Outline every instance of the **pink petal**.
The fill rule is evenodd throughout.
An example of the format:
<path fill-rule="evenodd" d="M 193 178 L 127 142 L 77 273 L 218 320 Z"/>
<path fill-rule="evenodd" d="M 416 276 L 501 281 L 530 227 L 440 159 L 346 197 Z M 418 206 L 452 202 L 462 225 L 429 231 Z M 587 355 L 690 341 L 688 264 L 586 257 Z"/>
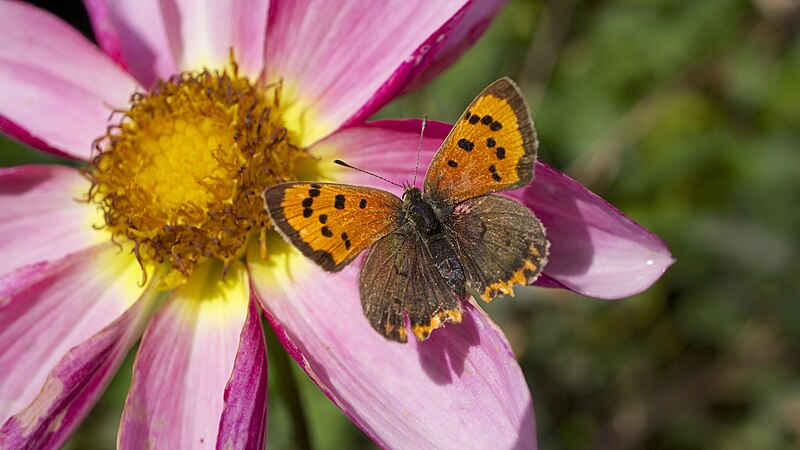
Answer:
<path fill-rule="evenodd" d="M 52 262 L 31 265 L 0 277 L 0 374 L 0 423 L 5 422 L 0 434 L 0 448 L 11 448 L 3 442 L 15 442 L 22 437 L 33 442 L 62 442 L 77 425 L 100 395 L 129 348 L 139 336 L 140 321 L 146 317 L 146 305 L 139 300 L 144 290 L 136 285 L 141 273 L 134 258 L 120 253 L 117 247 L 109 243 Z"/>
<path fill-rule="evenodd" d="M 197 267 L 187 283 L 175 290 L 165 306 L 154 318 L 144 336 L 135 362 L 133 379 L 123 414 L 118 441 L 121 448 L 139 448 L 145 441 L 153 448 L 173 448 L 210 446 L 217 441 L 221 420 L 226 407 L 235 408 L 241 400 L 229 397 L 242 392 L 239 388 L 241 380 L 235 380 L 229 385 L 243 328 L 248 323 L 248 306 L 249 294 L 247 274 L 241 263 L 233 263 L 223 278 L 222 264 L 210 262 Z M 231 423 L 239 420 L 235 417 L 228 417 L 224 422 L 223 438 L 229 436 Z M 231 409 L 228 414 L 239 415 Z M 225 399 L 226 386 L 229 398 Z M 234 375 L 246 375 L 246 371 Z"/>
<path fill-rule="evenodd" d="M 438 49 L 428 65 L 413 81 L 404 91 L 410 91 L 425 84 L 454 63 L 480 38 L 492 22 L 499 11 L 506 4 L 506 0 L 484 0 L 472 2 L 464 17 L 448 36 L 444 44 Z"/>
<path fill-rule="evenodd" d="M 68 254 L 85 248 L 105 238 L 105 234 L 92 229 L 92 224 L 99 218 L 94 206 L 77 200 L 88 193 L 89 183 L 77 170 L 68 167 L 51 165 L 47 166 L 24 166 L 0 169 L 0 219 L 0 274 L 36 262 L 47 260 L 56 260 Z"/>
<path fill-rule="evenodd" d="M 225 389 L 224 399 L 225 404 L 220 423 L 219 434 L 217 440 L 217 448 L 232 449 L 263 449 L 266 436 L 267 390 L 267 354 L 259 311 L 251 300 L 247 319 L 240 336 L 239 347 L 231 376 Z"/>
<path fill-rule="evenodd" d="M 124 356 L 140 335 L 143 327 L 138 324 L 145 322 L 139 319 L 142 315 L 139 302 L 117 320 L 85 342 L 74 348 L 61 360 L 48 377 L 38 397 L 25 409 L 7 421 L 0 429 L 0 448 L 59 448 L 72 434 L 96 402 L 117 370 Z"/>
<path fill-rule="evenodd" d="M 51 14 L 21 2 L 3 2 L 0 6 L 0 77 L 0 115 L 17 126 L 3 126 L 0 130 L 31 144 L 44 141 L 46 150 L 53 147 L 75 158 L 87 159 L 90 155 L 92 142 L 105 132 L 109 116 L 113 108 L 124 108 L 137 86 L 136 82 L 74 29 Z"/>
<path fill-rule="evenodd" d="M 420 138 L 421 120 L 385 120 L 367 123 L 339 130 L 312 146 L 309 150 L 318 160 L 318 171 L 325 181 L 344 182 L 350 184 L 370 186 L 390 191 L 399 196 L 404 192 L 402 187 L 394 186 L 375 177 L 334 164 L 333 159 L 341 159 L 354 166 L 386 178 L 398 184 L 411 184 L 414 179 L 414 172 Z M 422 187 L 426 169 L 447 134 L 452 126 L 445 123 L 428 121 L 419 155 L 419 166 L 416 182 L 417 187 Z"/>
<path fill-rule="evenodd" d="M 537 163 L 533 182 L 525 188 L 506 193 L 532 209 L 545 225 L 551 244 L 549 262 L 537 284 L 550 287 L 563 287 L 584 295 L 601 298 L 621 298 L 641 292 L 653 284 L 674 261 L 662 240 L 572 179 L 544 164 Z M 374 122 L 340 130 L 312 147 L 311 152 L 320 159 L 319 169 L 329 180 L 379 187 L 401 195 L 402 189 L 361 173 L 332 164 L 332 159 L 341 158 L 351 164 L 398 182 L 411 182 L 421 122 L 416 120 Z M 426 167 L 452 126 L 439 122 L 428 122 L 422 148 L 416 185 L 421 186 Z"/>
<path fill-rule="evenodd" d="M 544 273 L 564 287 L 583 295 L 600 298 L 613 299 L 630 296 L 645 290 L 661 277 L 665 271 L 674 261 L 664 242 L 660 238 L 632 220 L 610 204 L 575 181 L 543 163 L 537 162 L 534 181 L 524 188 L 507 194 L 533 210 L 547 228 L 547 236 L 551 243 L 549 261 Z"/>
<path fill-rule="evenodd" d="M 263 68 L 264 54 L 264 42 L 266 35 L 268 0 L 238 0 L 233 2 L 178 0 L 169 0 L 162 3 L 167 32 L 176 60 L 183 71 L 201 68 L 220 68 L 228 65 L 231 47 L 242 71 L 255 79 L 259 76 Z"/>
<path fill-rule="evenodd" d="M 162 15 L 161 3 L 157 0 L 84 0 L 99 45 L 110 57 L 134 76 L 142 86 L 152 87 L 158 79 L 167 79 L 178 70 L 169 45 Z"/>
<path fill-rule="evenodd" d="M 58 448 L 67 440 L 99 398 L 130 348 L 142 334 L 151 302 L 143 299 L 135 304 L 118 319 L 86 341 L 75 347 L 60 361 L 50 374 L 37 398 L 24 410 L 7 421 L 0 430 L 0 448 Z"/>
<path fill-rule="evenodd" d="M 45 141 L 33 135 L 27 130 L 0 114 L 0 132 L 17 140 L 31 147 L 39 149 L 57 156 L 68 158 L 73 158 L 70 154 L 64 151 L 52 147 Z"/>
<path fill-rule="evenodd" d="M 332 400 L 360 427 L 382 447 L 393 448 L 535 448 L 535 426 L 531 398 L 522 373 L 504 336 L 486 316 L 469 304 L 464 305 L 463 322 L 435 331 L 430 339 L 420 344 L 412 339 L 408 344 L 389 342 L 373 330 L 363 315 L 356 286 L 357 268 L 352 265 L 336 275 L 324 272 L 274 235 L 268 243 L 268 261 L 261 260 L 257 249 L 253 247 L 248 255 L 254 289 L 279 337 L 289 352 Z"/>
<path fill-rule="evenodd" d="M 371 1 L 318 2 L 311 6 L 308 1 L 277 0 L 271 5 L 266 45 L 268 83 L 283 80 L 283 103 L 288 126 L 300 135 L 302 145 L 309 145 L 346 123 L 354 123 L 363 120 L 399 93 L 411 79 L 425 67 L 464 17 L 472 4 L 462 0 L 393 2 Z"/>

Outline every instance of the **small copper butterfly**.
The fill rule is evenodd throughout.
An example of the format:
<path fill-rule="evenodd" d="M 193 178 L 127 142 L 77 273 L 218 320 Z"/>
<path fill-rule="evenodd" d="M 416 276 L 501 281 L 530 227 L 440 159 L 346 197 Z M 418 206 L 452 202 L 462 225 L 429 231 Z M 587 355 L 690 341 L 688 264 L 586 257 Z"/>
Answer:
<path fill-rule="evenodd" d="M 432 331 L 448 322 L 461 322 L 461 302 L 468 287 L 487 302 L 503 294 L 513 294 L 513 286 L 533 283 L 546 264 L 549 246 L 542 224 L 529 209 L 508 198 L 491 194 L 521 187 L 529 183 L 533 177 L 537 140 L 528 108 L 519 90 L 509 78 L 503 78 L 486 87 L 467 108 L 435 155 L 428 169 L 422 191 L 414 186 L 406 188 L 402 199 L 381 189 L 329 183 L 301 182 L 285 183 L 270 187 L 264 193 L 266 207 L 275 227 L 284 238 L 327 271 L 338 272 L 364 250 L 371 246 L 359 276 L 360 297 L 364 313 L 374 329 L 389 340 L 407 342 L 405 316 L 418 340 L 425 340 Z"/>

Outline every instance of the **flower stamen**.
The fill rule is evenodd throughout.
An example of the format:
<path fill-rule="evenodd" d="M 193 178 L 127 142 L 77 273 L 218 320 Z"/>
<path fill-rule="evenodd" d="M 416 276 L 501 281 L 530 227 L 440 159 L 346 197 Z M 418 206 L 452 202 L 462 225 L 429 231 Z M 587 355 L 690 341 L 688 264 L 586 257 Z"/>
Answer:
<path fill-rule="evenodd" d="M 168 262 L 171 270 L 167 278 L 172 288 L 187 278 L 197 263 L 209 259 L 217 259 L 227 263 L 242 256 L 247 241 L 252 234 L 262 236 L 271 225 L 260 195 L 267 186 L 294 179 L 297 159 L 308 155 L 292 143 L 294 137 L 283 125 L 278 108 L 280 85 L 259 88 L 240 75 L 234 63 L 229 70 L 182 73 L 160 83 L 149 94 L 137 93 L 132 95 L 129 110 L 114 112 L 123 114 L 117 123 L 109 126 L 106 133 L 95 142 L 95 155 L 84 172 L 92 183 L 88 196 L 102 211 L 113 240 L 131 242 L 134 254 L 145 271 L 153 264 Z"/>

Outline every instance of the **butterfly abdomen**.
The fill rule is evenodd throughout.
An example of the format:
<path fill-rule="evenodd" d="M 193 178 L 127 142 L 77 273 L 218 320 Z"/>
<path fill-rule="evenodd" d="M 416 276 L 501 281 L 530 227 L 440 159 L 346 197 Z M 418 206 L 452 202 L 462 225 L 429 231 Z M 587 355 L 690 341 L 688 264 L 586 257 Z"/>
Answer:
<path fill-rule="evenodd" d="M 465 294 L 465 277 L 463 269 L 457 258 L 455 251 L 450 243 L 442 233 L 427 238 L 427 246 L 430 251 L 436 267 L 439 273 L 454 293 L 463 298 Z"/>

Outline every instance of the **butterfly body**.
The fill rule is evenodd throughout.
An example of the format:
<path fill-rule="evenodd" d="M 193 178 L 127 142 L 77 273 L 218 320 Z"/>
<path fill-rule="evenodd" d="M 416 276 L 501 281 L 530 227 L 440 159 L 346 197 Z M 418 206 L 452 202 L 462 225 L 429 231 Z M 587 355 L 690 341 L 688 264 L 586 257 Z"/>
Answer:
<path fill-rule="evenodd" d="M 293 182 L 270 187 L 264 193 L 266 207 L 276 229 L 287 240 L 324 269 L 333 272 L 339 271 L 369 247 L 359 275 L 359 290 L 363 311 L 373 328 L 388 339 L 404 343 L 407 339 L 406 322 L 418 340 L 425 340 L 432 331 L 448 322 L 461 322 L 461 302 L 468 288 L 486 302 L 505 294 L 514 295 L 513 286 L 530 284 L 538 277 L 546 263 L 549 244 L 543 226 L 530 210 L 511 199 L 492 193 L 522 187 L 532 179 L 537 142 L 527 106 L 513 82 L 504 78 L 490 85 L 474 100 L 435 155 L 426 174 L 424 188 L 408 187 L 401 198 L 385 190 L 331 183 Z"/>
<path fill-rule="evenodd" d="M 464 297 L 465 283 L 464 273 L 451 242 L 446 237 L 440 218 L 446 218 L 451 208 L 439 209 L 430 200 L 425 198 L 419 189 L 414 186 L 406 189 L 403 196 L 405 217 L 413 226 L 413 230 L 418 234 L 419 240 L 424 243 L 425 247 L 437 270 L 450 288 L 457 296 Z"/>

